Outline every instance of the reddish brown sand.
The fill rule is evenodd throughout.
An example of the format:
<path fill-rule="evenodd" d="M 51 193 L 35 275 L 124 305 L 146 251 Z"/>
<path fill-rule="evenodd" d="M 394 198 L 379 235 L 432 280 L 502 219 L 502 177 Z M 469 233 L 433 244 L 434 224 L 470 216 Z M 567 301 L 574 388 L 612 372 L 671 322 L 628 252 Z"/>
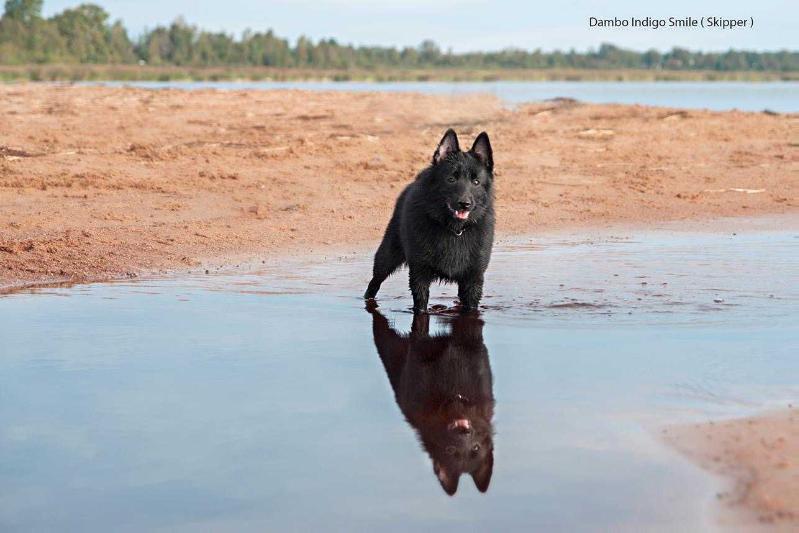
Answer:
<path fill-rule="evenodd" d="M 675 427 L 663 431 L 667 442 L 709 471 L 734 479 L 731 490 L 717 495 L 730 512 L 721 517 L 722 523 L 752 529 L 774 529 L 782 531 L 799 531 L 799 410 L 791 408 L 781 412 L 756 417 Z"/>
<path fill-rule="evenodd" d="M 398 191 L 427 163 L 444 129 L 454 127 L 467 145 L 481 129 L 490 132 L 495 151 L 500 235 L 576 225 L 597 226 L 612 222 L 634 223 L 796 211 L 799 204 L 797 116 L 758 113 L 686 111 L 636 106 L 578 105 L 571 102 L 542 103 L 509 110 L 487 95 L 456 98 L 403 94 L 357 94 L 292 91 L 193 91 L 31 85 L 0 85 L 0 286 L 59 281 L 82 281 L 197 266 L 206 261 L 222 262 L 233 255 L 258 257 L 278 251 L 306 250 L 326 244 L 374 241 L 381 235 Z"/>

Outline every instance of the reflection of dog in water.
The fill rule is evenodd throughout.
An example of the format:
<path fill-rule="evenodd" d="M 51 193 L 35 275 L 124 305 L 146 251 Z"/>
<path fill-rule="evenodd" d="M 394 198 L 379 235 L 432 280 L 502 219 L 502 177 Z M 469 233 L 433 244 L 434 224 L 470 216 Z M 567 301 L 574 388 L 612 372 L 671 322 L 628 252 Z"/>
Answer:
<path fill-rule="evenodd" d="M 450 495 L 455 494 L 461 473 L 470 473 L 478 490 L 484 492 L 488 489 L 493 469 L 493 431 L 492 422 L 494 403 L 492 388 L 492 376 L 486 347 L 482 337 L 483 322 L 475 316 L 459 316 L 452 319 L 450 333 L 430 336 L 429 331 L 429 314 L 415 314 L 411 334 L 403 335 L 392 329 L 385 317 L 373 305 L 366 308 L 372 313 L 374 341 L 395 394 L 396 401 L 409 424 L 417 431 L 422 445 L 432 459 L 434 471 L 444 490 Z"/>

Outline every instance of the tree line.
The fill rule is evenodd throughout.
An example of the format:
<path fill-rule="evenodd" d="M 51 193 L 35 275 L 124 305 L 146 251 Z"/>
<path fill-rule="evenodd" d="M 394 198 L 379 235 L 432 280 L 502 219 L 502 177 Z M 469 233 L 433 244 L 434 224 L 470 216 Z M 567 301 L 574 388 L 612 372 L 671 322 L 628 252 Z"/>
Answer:
<path fill-rule="evenodd" d="M 754 52 L 731 50 L 724 52 L 701 52 L 678 48 L 665 52 L 654 50 L 638 52 L 607 44 L 587 52 L 549 52 L 508 49 L 492 52 L 455 53 L 442 50 L 435 42 L 428 40 L 415 47 L 401 48 L 342 44 L 333 39 L 312 40 L 302 36 L 293 43 L 274 34 L 272 30 L 264 32 L 246 31 L 238 37 L 225 33 L 203 31 L 179 18 L 167 26 L 159 26 L 133 39 L 120 21 L 113 21 L 103 8 L 94 4 L 82 4 L 47 18 L 42 17 L 43 0 L 6 0 L 4 13 L 0 21 L 0 65 L 33 64 L 136 64 L 187 66 L 257 66 L 337 69 L 362 68 L 546 69 L 551 68 L 599 69 L 619 68 L 665 70 L 766 71 L 789 72 L 799 71 L 799 51 Z"/>

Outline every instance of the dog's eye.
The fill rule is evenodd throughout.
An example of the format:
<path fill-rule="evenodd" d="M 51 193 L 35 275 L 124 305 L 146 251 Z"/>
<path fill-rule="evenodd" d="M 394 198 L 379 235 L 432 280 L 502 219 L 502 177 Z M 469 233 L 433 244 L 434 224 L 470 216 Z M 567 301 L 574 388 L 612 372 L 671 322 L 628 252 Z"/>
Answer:
<path fill-rule="evenodd" d="M 454 175 L 452 175 L 448 177 L 447 181 L 450 183 L 454 183 L 457 179 L 458 178 Z"/>
<path fill-rule="evenodd" d="M 445 448 L 445 452 L 449 455 L 454 455 L 456 451 L 456 448 L 453 446 L 448 446 Z"/>
<path fill-rule="evenodd" d="M 478 179 L 474 179 L 472 180 L 473 184 L 478 185 L 480 184 L 480 180 Z"/>
<path fill-rule="evenodd" d="M 473 452 L 478 452 L 480 450 L 480 446 L 479 444 L 475 444 L 472 449 Z"/>

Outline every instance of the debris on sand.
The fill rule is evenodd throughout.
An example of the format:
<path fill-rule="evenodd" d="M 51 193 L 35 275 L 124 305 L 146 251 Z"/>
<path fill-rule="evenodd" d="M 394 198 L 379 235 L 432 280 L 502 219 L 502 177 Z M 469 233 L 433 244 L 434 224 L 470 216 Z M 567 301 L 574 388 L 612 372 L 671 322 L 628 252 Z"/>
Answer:
<path fill-rule="evenodd" d="M 17 160 L 22 158 L 35 157 L 42 154 L 34 153 L 21 149 L 14 148 L 4 145 L 0 145 L 0 156 L 7 160 L 12 161 Z"/>
<path fill-rule="evenodd" d="M 739 188 L 725 188 L 721 189 L 707 189 L 703 192 L 713 193 L 736 192 L 750 194 L 755 194 L 762 193 L 766 191 L 766 189 L 761 189 Z"/>
<path fill-rule="evenodd" d="M 609 138 L 615 135 L 615 131 L 610 129 L 596 129 L 592 128 L 581 131 L 577 135 L 583 138 L 602 139 Z"/>

